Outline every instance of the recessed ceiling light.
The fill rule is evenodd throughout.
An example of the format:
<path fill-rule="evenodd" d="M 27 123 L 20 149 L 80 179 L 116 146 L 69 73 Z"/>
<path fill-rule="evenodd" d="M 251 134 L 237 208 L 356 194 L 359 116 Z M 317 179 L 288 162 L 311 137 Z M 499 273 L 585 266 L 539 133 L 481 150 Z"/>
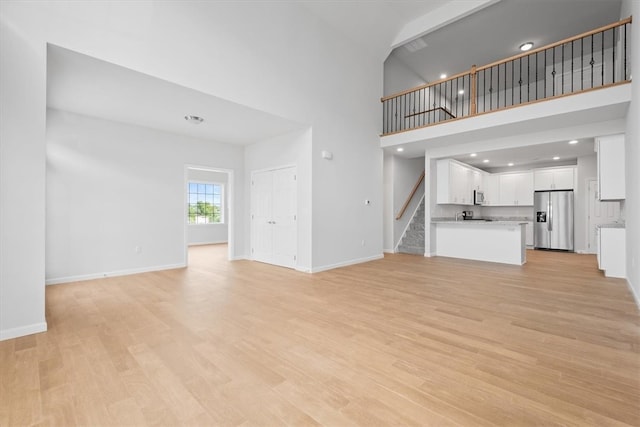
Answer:
<path fill-rule="evenodd" d="M 526 42 L 519 46 L 519 49 L 524 52 L 527 51 L 528 51 L 533 48 L 534 44 L 533 42 Z"/>
<path fill-rule="evenodd" d="M 448 75 L 444 73 L 443 72 L 440 76 L 441 79 L 445 79 L 447 76 Z"/>
<path fill-rule="evenodd" d="M 515 165 L 513 164 L 515 163 L 511 162 L 507 164 L 509 165 L 507 166 L 511 166 L 510 167 Z"/>
<path fill-rule="evenodd" d="M 558 160 L 561 158 L 559 156 L 555 156 L 554 155 L 553 160 Z"/>
<path fill-rule="evenodd" d="M 573 140 L 569 141 L 569 144 L 577 144 L 578 142 L 578 140 Z"/>
<path fill-rule="evenodd" d="M 472 153 L 471 152 L 470 157 L 475 157 L 478 155 L 476 153 Z"/>
<path fill-rule="evenodd" d="M 488 163 L 489 161 L 489 159 L 485 159 L 484 158 L 483 163 Z"/>
<path fill-rule="evenodd" d="M 398 152 L 403 152 L 404 150 L 404 148 L 400 147 L 395 150 Z"/>
<path fill-rule="evenodd" d="M 183 118 L 188 122 L 194 124 L 199 124 L 203 122 L 204 120 L 203 118 L 198 116 L 192 115 L 187 115 Z"/>
<path fill-rule="evenodd" d="M 459 89 L 458 94 L 464 94 L 464 90 L 460 90 Z"/>

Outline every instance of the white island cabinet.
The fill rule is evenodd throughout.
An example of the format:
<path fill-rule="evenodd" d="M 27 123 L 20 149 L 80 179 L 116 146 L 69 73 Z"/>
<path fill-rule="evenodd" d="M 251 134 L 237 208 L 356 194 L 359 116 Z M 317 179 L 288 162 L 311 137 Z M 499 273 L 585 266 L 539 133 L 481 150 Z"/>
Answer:
<path fill-rule="evenodd" d="M 521 265 L 526 262 L 526 222 L 500 221 L 433 221 L 436 233 L 436 255 L 457 258 Z"/>

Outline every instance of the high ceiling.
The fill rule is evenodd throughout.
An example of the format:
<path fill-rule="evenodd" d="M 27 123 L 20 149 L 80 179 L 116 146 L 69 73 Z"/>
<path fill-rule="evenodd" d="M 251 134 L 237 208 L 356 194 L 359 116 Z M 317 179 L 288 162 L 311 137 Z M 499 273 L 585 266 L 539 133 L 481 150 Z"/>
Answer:
<path fill-rule="evenodd" d="M 340 1 L 306 1 L 300 3 L 305 7 L 338 31 L 370 52 L 384 59 L 389 52 L 393 40 L 406 24 L 419 16 L 424 15 L 452 2 L 452 0 L 406 1 L 379 1 L 344 0 Z"/>
<path fill-rule="evenodd" d="M 394 49 L 391 54 L 425 82 L 438 80 L 441 73 L 452 75 L 468 70 L 474 64 L 480 66 L 518 54 L 518 48 L 523 42 L 532 41 L 537 48 L 620 20 L 621 0 L 502 0 L 496 3 L 420 38 L 427 46 L 412 53 L 404 45 Z"/>
<path fill-rule="evenodd" d="M 53 45 L 48 46 L 47 107 L 100 118 L 157 129 L 169 132 L 234 144 L 248 144 L 299 129 L 302 125 L 271 114 L 227 101 L 210 95 Z M 383 60 L 390 50 L 391 45 L 398 33 L 409 21 L 456 0 L 412 1 L 366 1 L 308 1 L 298 3 L 338 32 L 341 36 L 352 40 L 356 45 Z M 188 124 L 183 117 L 192 114 L 204 117 L 205 121 L 198 125 Z M 489 0 L 474 0 L 474 3 L 484 3 Z"/>

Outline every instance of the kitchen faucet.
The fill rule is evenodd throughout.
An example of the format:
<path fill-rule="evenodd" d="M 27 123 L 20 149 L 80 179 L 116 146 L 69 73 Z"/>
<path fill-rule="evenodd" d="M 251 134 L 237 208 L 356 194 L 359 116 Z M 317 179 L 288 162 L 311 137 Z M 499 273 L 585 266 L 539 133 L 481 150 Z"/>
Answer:
<path fill-rule="evenodd" d="M 460 212 L 455 214 L 455 220 L 457 223 L 459 215 L 465 216 L 464 215 L 464 211 Z"/>

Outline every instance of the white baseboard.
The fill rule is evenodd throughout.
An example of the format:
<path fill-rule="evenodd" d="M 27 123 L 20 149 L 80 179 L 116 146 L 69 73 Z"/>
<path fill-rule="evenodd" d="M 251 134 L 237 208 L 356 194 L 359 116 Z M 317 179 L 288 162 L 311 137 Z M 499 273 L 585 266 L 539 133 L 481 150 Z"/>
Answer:
<path fill-rule="evenodd" d="M 384 254 L 379 254 L 370 257 L 360 258 L 334 264 L 327 265 L 313 268 L 308 272 L 315 273 L 329 270 L 342 267 L 378 260 L 384 258 Z"/>
<path fill-rule="evenodd" d="M 216 241 L 200 242 L 188 243 L 188 246 L 200 246 L 204 245 L 221 244 L 225 244 L 229 242 L 226 240 L 218 240 L 220 241 Z"/>
<path fill-rule="evenodd" d="M 233 256 L 229 258 L 230 261 L 245 260 L 251 260 L 245 255 L 239 255 L 237 256 Z"/>
<path fill-rule="evenodd" d="M 44 322 L 34 324 L 5 330 L 0 330 L 0 341 L 7 340 L 24 336 L 47 331 L 47 324 L 48 323 Z"/>
<path fill-rule="evenodd" d="M 630 280 L 627 277 L 626 281 L 628 286 L 635 301 L 637 307 L 640 311 L 640 296 L 636 291 Z"/>
<path fill-rule="evenodd" d="M 51 285 L 96 279 L 120 276 L 143 273 L 158 271 L 181 268 L 186 268 L 186 263 L 179 263 L 177 264 L 171 264 L 167 265 L 138 268 L 91 274 L 62 277 L 58 278 L 46 279 L 46 285 Z"/>
<path fill-rule="evenodd" d="M 383 247 L 383 253 L 388 253 L 392 254 L 396 253 L 396 250 L 392 248 L 388 248 L 384 249 Z"/>
<path fill-rule="evenodd" d="M 435 257 L 436 255 L 436 253 L 434 252 L 425 252 L 424 257 Z"/>

